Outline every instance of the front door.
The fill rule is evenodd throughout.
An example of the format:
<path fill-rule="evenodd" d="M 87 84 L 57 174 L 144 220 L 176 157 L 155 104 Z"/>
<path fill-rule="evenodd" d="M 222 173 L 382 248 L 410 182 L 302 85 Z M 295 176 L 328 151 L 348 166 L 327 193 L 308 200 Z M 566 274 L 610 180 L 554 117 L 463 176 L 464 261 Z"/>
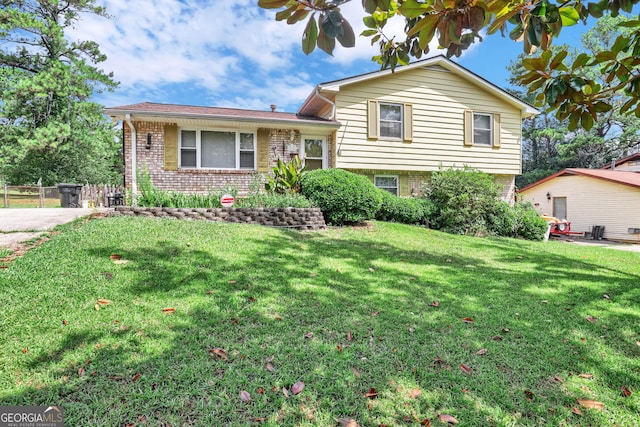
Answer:
<path fill-rule="evenodd" d="M 566 197 L 553 197 L 553 216 L 561 220 L 563 219 L 567 219 L 567 204 Z"/>

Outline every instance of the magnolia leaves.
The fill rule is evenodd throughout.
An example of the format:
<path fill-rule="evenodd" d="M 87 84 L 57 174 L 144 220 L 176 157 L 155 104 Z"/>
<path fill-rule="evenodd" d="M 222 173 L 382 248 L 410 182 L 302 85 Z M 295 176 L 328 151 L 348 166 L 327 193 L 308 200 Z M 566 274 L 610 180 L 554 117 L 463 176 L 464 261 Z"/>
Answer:
<path fill-rule="evenodd" d="M 312 14 L 304 30 L 302 41 L 302 49 L 304 53 L 308 55 L 315 50 L 316 46 L 331 56 L 335 47 L 335 39 L 344 47 L 351 47 L 355 46 L 355 34 L 350 24 L 344 18 L 338 8 L 334 8 L 325 13 L 320 13 L 316 22 L 316 13 Z"/>

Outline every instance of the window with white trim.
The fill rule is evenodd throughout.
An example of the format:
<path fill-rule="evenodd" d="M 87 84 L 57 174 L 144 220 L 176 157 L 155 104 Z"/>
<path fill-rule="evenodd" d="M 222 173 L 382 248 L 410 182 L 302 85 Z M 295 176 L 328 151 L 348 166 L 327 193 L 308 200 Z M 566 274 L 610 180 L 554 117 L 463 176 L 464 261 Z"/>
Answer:
<path fill-rule="evenodd" d="M 493 139 L 493 115 L 488 113 L 477 113 L 473 112 L 473 145 L 492 145 Z"/>
<path fill-rule="evenodd" d="M 224 169 L 255 169 L 256 161 L 256 144 L 255 133 L 251 132 L 220 130 L 196 129 L 181 129 L 179 133 L 179 151 L 180 155 L 179 164 L 181 168 Z"/>
<path fill-rule="evenodd" d="M 397 196 L 399 192 L 398 193 L 399 188 L 398 183 L 398 176 L 382 176 L 376 175 L 374 178 L 374 185 L 378 188 L 389 192 L 392 194 Z"/>
<path fill-rule="evenodd" d="M 400 104 L 385 103 L 379 102 L 379 135 L 383 138 L 403 139 L 403 106 Z"/>
<path fill-rule="evenodd" d="M 327 167 L 327 154 L 326 139 L 321 137 L 303 137 L 301 147 L 301 157 L 306 167 L 306 171 L 317 169 L 323 169 Z"/>

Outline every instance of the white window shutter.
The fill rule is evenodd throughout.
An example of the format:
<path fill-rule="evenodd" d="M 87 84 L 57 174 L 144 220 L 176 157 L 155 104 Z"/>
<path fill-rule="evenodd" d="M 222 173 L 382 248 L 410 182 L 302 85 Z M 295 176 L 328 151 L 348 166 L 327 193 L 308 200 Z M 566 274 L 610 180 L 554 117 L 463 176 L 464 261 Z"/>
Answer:
<path fill-rule="evenodd" d="M 494 112 L 493 117 L 493 147 L 498 149 L 501 145 L 501 118 L 500 114 Z"/>
<path fill-rule="evenodd" d="M 405 142 L 413 142 L 413 104 L 404 104 L 404 123 L 403 138 Z"/>
<path fill-rule="evenodd" d="M 469 110 L 464 110 L 464 146 L 473 146 L 473 111 Z"/>
<path fill-rule="evenodd" d="M 378 122 L 378 117 L 379 113 L 378 108 L 378 100 L 367 100 L 367 135 L 369 139 L 376 139 L 379 137 L 378 130 L 379 129 Z"/>

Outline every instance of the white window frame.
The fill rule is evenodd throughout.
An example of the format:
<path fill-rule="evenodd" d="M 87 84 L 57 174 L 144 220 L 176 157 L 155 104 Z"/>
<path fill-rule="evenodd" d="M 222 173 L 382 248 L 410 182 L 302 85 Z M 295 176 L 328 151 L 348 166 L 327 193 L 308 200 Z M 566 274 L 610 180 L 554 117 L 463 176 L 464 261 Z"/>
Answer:
<path fill-rule="evenodd" d="M 472 117 L 472 131 L 473 145 L 483 146 L 487 146 L 489 147 L 493 146 L 494 136 L 494 116 L 492 113 L 476 112 L 474 110 Z M 481 143 L 476 141 L 475 134 L 476 128 L 475 124 L 475 120 L 476 116 L 484 116 L 489 118 L 489 129 L 483 128 L 478 128 L 478 130 L 489 131 L 489 138 L 488 143 Z"/>
<path fill-rule="evenodd" d="M 405 117 L 404 116 L 405 112 L 404 111 L 405 106 L 401 103 L 388 102 L 378 101 L 378 131 L 379 139 L 398 140 L 403 140 L 404 136 Z M 383 121 L 387 122 L 398 123 L 398 121 L 382 120 L 382 116 L 381 112 L 382 106 L 392 106 L 399 107 L 400 111 L 400 121 L 399 119 L 400 127 L 400 135 L 396 137 L 397 136 L 388 136 L 382 135 L 382 129 L 381 124 Z"/>
<path fill-rule="evenodd" d="M 377 185 L 377 178 L 394 178 L 396 181 L 396 185 L 395 189 L 396 189 L 395 195 L 399 197 L 400 183 L 399 176 L 397 175 L 374 175 L 374 186 L 379 189 L 381 189 L 387 191 L 387 189 L 391 188 L 393 187 L 382 187 Z"/>
<path fill-rule="evenodd" d="M 302 135 L 300 141 L 300 158 L 304 164 L 306 163 L 305 140 L 308 139 L 318 140 L 322 140 L 322 146 L 323 154 L 321 159 L 322 161 L 322 169 L 326 169 L 328 166 L 328 148 L 327 139 L 325 136 L 313 135 Z M 313 159 L 320 159 L 314 157 Z"/>
<path fill-rule="evenodd" d="M 182 127 L 178 129 L 178 159 L 179 169 L 196 170 L 194 169 L 211 170 L 257 170 L 257 130 L 253 129 L 240 129 L 200 128 Z M 214 168 L 201 166 L 201 134 L 203 131 L 222 132 L 235 132 L 235 168 Z M 253 168 L 240 168 L 240 153 L 250 151 L 240 149 L 240 134 L 253 134 Z M 195 149 L 191 147 L 182 148 L 182 131 L 192 131 L 196 132 L 196 145 Z M 196 152 L 196 166 L 182 166 L 182 150 L 192 150 Z"/>

